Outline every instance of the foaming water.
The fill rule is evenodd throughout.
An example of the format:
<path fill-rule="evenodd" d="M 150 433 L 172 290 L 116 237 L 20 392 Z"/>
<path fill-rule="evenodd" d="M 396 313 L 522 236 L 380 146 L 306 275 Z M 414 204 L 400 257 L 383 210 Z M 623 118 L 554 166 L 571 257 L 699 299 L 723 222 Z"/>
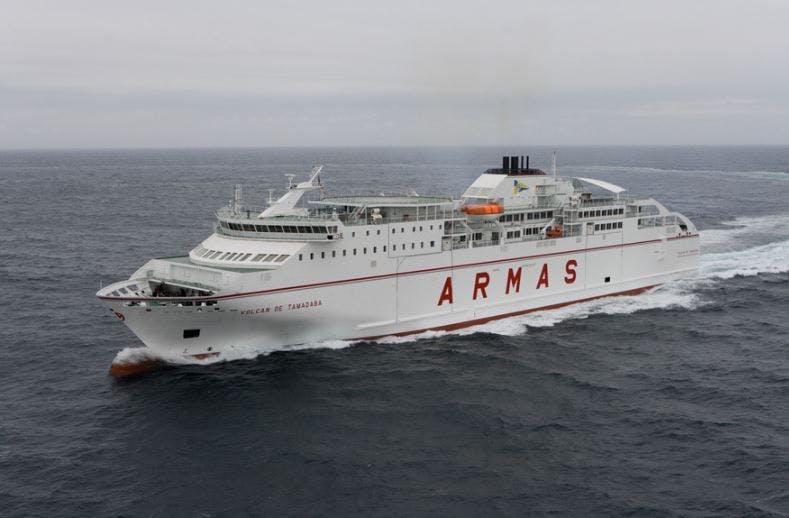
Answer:
<path fill-rule="evenodd" d="M 165 365 L 173 366 L 184 365 L 208 365 L 225 362 L 244 360 L 250 360 L 260 357 L 264 357 L 276 352 L 308 350 L 319 349 L 338 350 L 350 347 L 359 341 L 343 340 L 326 340 L 317 342 L 292 345 L 272 348 L 264 345 L 257 347 L 251 346 L 245 347 L 233 346 L 219 354 L 200 357 L 192 357 L 175 354 L 166 354 L 154 351 L 144 346 L 125 348 L 118 352 L 111 365 L 110 373 L 117 377 L 126 377 L 144 374 Z"/>
<path fill-rule="evenodd" d="M 778 214 L 759 217 L 743 217 L 721 222 L 722 228 L 709 229 L 700 231 L 702 252 L 704 253 L 741 250 L 757 244 L 767 244 L 784 241 L 789 234 L 789 214 Z"/>

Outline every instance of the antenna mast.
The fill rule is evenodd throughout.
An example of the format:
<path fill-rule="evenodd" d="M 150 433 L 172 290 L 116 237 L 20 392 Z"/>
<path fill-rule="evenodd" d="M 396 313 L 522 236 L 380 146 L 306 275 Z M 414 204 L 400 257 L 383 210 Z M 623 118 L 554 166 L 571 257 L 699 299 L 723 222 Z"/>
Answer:
<path fill-rule="evenodd" d="M 553 177 L 557 177 L 557 169 L 556 165 L 557 151 L 553 151 L 552 157 L 551 168 Z"/>
<path fill-rule="evenodd" d="M 234 191 L 234 212 L 238 213 L 242 205 L 242 184 L 236 184 Z"/>

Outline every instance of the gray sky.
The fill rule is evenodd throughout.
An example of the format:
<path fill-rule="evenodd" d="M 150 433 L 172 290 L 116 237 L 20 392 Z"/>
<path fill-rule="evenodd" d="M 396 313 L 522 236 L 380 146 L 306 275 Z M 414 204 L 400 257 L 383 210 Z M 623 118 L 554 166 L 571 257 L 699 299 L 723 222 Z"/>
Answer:
<path fill-rule="evenodd" d="M 0 20 L 0 148 L 480 144 L 789 144 L 789 0 L 678 0 L 364 1 L 108 1 L 4 0 Z"/>

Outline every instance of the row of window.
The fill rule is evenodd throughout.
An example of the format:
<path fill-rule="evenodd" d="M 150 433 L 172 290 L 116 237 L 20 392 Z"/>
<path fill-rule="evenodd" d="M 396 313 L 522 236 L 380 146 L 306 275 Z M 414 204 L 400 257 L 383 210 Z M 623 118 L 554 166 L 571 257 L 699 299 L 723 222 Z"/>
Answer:
<path fill-rule="evenodd" d="M 528 227 L 522 230 L 524 231 L 518 230 L 508 231 L 506 235 L 507 239 L 521 238 L 521 236 L 538 235 L 542 232 L 540 227 Z"/>
<path fill-rule="evenodd" d="M 418 229 L 420 232 L 424 230 L 424 226 L 420 225 Z M 417 226 L 413 226 L 412 228 L 412 232 L 416 232 L 417 230 Z M 405 232 L 405 227 L 400 227 L 400 232 L 403 233 Z M 433 230 L 434 229 L 434 225 L 430 224 L 432 225 L 429 225 L 429 230 Z M 392 234 L 396 234 L 396 228 L 392 228 Z M 442 227 L 443 226 L 439 223 L 438 227 L 439 231 Z M 368 234 L 369 236 L 369 231 Z"/>
<path fill-rule="evenodd" d="M 613 208 L 581 211 L 580 217 L 584 218 L 595 217 L 601 217 L 617 215 L 624 215 L 624 210 L 623 206 L 618 208 Z"/>
<path fill-rule="evenodd" d="M 323 250 L 320 254 L 320 259 L 325 259 L 329 253 Z M 317 255 L 314 251 L 309 254 L 309 260 L 315 260 Z M 361 250 L 362 256 L 368 254 L 368 247 L 363 247 Z M 337 258 L 337 250 L 332 250 L 329 255 L 333 258 Z M 359 249 L 353 248 L 350 254 L 354 256 L 358 255 Z M 378 253 L 378 246 L 374 246 L 370 249 L 373 254 Z M 347 249 L 343 249 L 340 256 L 345 257 L 349 254 Z M 381 253 L 387 253 L 387 246 L 384 244 L 381 248 Z M 429 241 L 428 246 L 432 248 L 436 246 L 435 241 Z M 407 250 L 407 244 L 401 244 L 400 249 L 404 251 Z M 425 242 L 419 242 L 420 249 L 424 249 L 426 246 Z M 398 245 L 393 243 L 392 248 L 393 251 L 398 250 Z M 411 249 L 415 250 L 417 243 L 413 242 L 411 244 Z M 304 261 L 304 254 L 299 254 L 299 261 Z"/>
<path fill-rule="evenodd" d="M 424 230 L 425 226 L 421 225 L 418 228 L 420 232 Z M 400 227 L 400 233 L 404 233 L 406 227 Z M 381 235 L 381 230 L 376 228 L 376 235 Z M 417 226 L 412 226 L 412 232 L 416 232 L 417 230 Z M 429 225 L 429 230 L 434 230 L 434 224 Z M 365 235 L 369 237 L 370 235 L 370 230 L 366 230 Z M 396 234 L 397 230 L 396 228 L 392 228 L 392 234 Z M 353 231 L 351 234 L 351 237 L 355 237 L 357 232 Z M 438 227 L 439 231 L 443 226 L 439 223 Z"/>
<path fill-rule="evenodd" d="M 114 291 L 109 294 L 113 296 L 129 295 L 133 292 L 137 296 L 139 288 L 136 284 L 130 284 L 125 287 L 121 287 Z"/>
<path fill-rule="evenodd" d="M 258 232 L 300 233 L 321 234 L 337 234 L 337 226 L 317 226 L 271 225 L 244 224 L 222 221 L 220 221 L 220 226 L 227 229 L 239 231 Z"/>
<path fill-rule="evenodd" d="M 280 263 L 285 261 L 290 256 L 287 254 L 271 254 L 263 253 L 254 255 L 251 253 L 235 253 L 211 250 L 201 247 L 194 253 L 199 257 L 210 260 L 217 260 L 236 261 L 241 262 L 249 260 L 252 262 L 275 262 Z"/>
<path fill-rule="evenodd" d="M 607 230 L 622 229 L 622 224 L 621 220 L 620 222 L 613 222 L 597 224 L 594 225 L 594 230 L 597 231 Z"/>
<path fill-rule="evenodd" d="M 511 214 L 506 214 L 500 217 L 499 220 L 501 222 L 515 222 L 527 220 L 537 220 L 548 219 L 553 218 L 553 211 L 542 211 L 540 212 L 519 213 Z"/>

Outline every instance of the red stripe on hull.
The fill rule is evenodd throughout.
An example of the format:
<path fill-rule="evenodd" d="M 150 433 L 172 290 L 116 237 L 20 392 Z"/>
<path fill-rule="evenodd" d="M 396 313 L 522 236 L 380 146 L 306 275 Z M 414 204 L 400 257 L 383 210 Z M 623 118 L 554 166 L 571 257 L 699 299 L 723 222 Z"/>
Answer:
<path fill-rule="evenodd" d="M 147 297 L 112 297 L 102 296 L 96 297 L 102 300 L 131 301 L 156 301 L 193 302 L 223 300 L 290 291 L 373 280 L 450 270 L 493 264 L 555 256 L 615 248 L 620 248 L 660 242 L 660 239 L 621 244 L 551 253 L 517 257 L 457 265 L 451 265 L 399 273 L 393 273 L 308 284 L 283 287 L 256 291 L 231 294 L 197 297 L 159 297 L 155 298 Z M 667 240 L 684 239 L 698 237 L 698 233 L 693 235 L 673 237 Z"/>
<path fill-rule="evenodd" d="M 640 288 L 591 297 L 535 308 L 487 317 L 441 326 L 427 328 L 411 331 L 382 335 L 353 339 L 354 341 L 363 340 L 374 340 L 384 338 L 390 336 L 406 336 L 429 331 L 452 331 L 510 317 L 522 315 L 534 312 L 556 309 L 570 305 L 608 297 L 621 296 L 629 296 L 641 294 L 658 286 L 657 284 Z"/>

